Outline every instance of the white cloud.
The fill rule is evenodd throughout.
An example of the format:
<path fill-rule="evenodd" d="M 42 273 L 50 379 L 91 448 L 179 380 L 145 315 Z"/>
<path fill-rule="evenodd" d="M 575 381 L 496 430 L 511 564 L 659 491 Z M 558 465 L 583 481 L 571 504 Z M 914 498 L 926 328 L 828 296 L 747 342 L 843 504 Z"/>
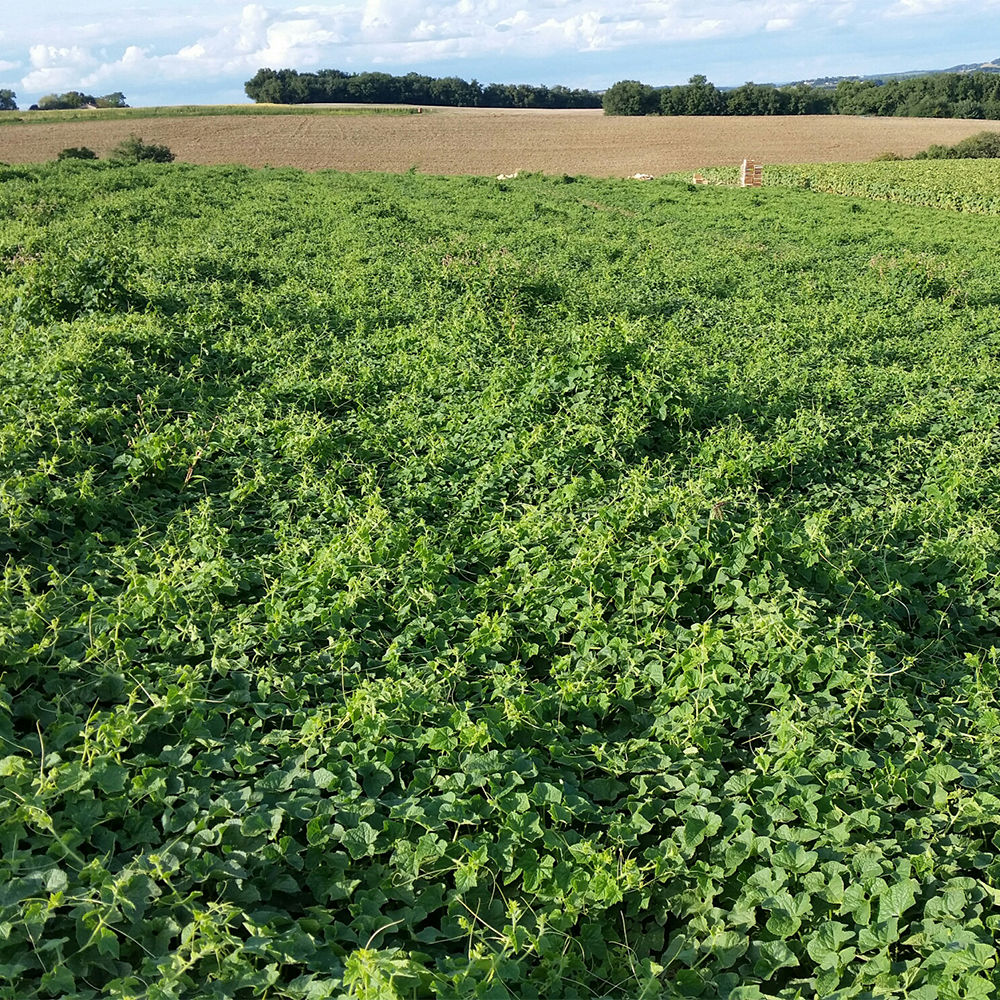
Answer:
<path fill-rule="evenodd" d="M 30 47 L 29 54 L 30 71 L 22 80 L 22 86 L 28 90 L 46 91 L 72 89 L 78 86 L 80 78 L 94 62 L 94 57 L 88 50 L 78 46 L 66 47 L 38 44 Z"/>
<path fill-rule="evenodd" d="M 378 65 L 394 72 L 448 62 L 449 71 L 484 76 L 475 61 L 497 65 L 536 59 L 541 74 L 573 82 L 563 69 L 579 53 L 617 53 L 662 48 L 668 60 L 680 50 L 670 47 L 804 30 L 816 38 L 833 29 L 870 33 L 888 18 L 932 16 L 997 6 L 1000 0 L 779 0 L 718 0 L 708 8 L 683 0 L 557 0 L 293 0 L 250 2 L 182 0 L 136 8 L 133 14 L 108 0 L 90 0 L 82 17 L 74 0 L 42 0 L 43 12 L 30 8 L 14 22 L 5 24 L 0 51 L 0 72 L 10 74 L 28 63 L 18 89 L 32 93 L 69 89 L 121 89 L 133 96 L 137 91 L 202 88 L 206 93 L 224 86 L 235 89 L 260 67 L 365 69 Z M 741 40 L 730 57 L 739 72 L 754 56 Z"/>
<path fill-rule="evenodd" d="M 898 0 L 885 11 L 888 18 L 911 17 L 917 18 L 934 15 L 951 14 L 960 14 L 967 11 L 971 8 L 981 12 L 998 6 L 998 0 Z"/>
<path fill-rule="evenodd" d="M 392 0 L 346 0 L 341 4 L 275 7 L 251 2 L 208 27 L 185 4 L 172 19 L 160 24 L 161 31 L 206 28 L 167 51 L 136 32 L 121 49 L 123 56 L 108 58 L 98 40 L 102 26 L 88 7 L 88 22 L 77 27 L 75 37 L 86 41 L 91 48 L 47 43 L 31 45 L 31 70 L 20 83 L 27 90 L 74 86 L 142 72 L 154 72 L 170 79 L 219 76 L 252 72 L 261 66 L 315 68 L 321 64 L 349 67 L 377 63 L 403 65 L 449 58 L 466 59 L 481 56 L 547 57 L 567 53 L 613 51 L 637 44 L 666 43 L 732 34 L 742 35 L 784 22 L 793 3 L 770 0 L 752 6 L 739 0 L 722 0 L 706 18 L 682 0 L 624 0 L 613 10 L 599 0 L 428 0 L 405 4 Z M 120 20 L 112 37 L 122 37 Z"/>

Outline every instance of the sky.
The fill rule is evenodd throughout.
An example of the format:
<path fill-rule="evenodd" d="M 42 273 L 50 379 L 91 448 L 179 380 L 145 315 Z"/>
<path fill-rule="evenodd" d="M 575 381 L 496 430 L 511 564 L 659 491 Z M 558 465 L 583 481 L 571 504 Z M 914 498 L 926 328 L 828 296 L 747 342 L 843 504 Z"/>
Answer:
<path fill-rule="evenodd" d="M 127 6 L 105 0 L 38 0 L 14 6 L 0 22 L 0 87 L 14 90 L 23 109 L 47 93 L 75 90 L 97 95 L 122 91 L 131 105 L 246 102 L 243 84 L 261 67 L 405 73 L 411 71 L 491 82 L 554 84 L 602 89 L 621 79 L 639 79 L 655 85 L 682 83 L 697 72 L 723 87 L 747 82 L 785 82 L 824 76 L 936 69 L 1000 57 L 1000 0 L 716 0 L 712 4 L 678 0 L 347 0 L 314 3 L 183 0 L 148 0 Z"/>

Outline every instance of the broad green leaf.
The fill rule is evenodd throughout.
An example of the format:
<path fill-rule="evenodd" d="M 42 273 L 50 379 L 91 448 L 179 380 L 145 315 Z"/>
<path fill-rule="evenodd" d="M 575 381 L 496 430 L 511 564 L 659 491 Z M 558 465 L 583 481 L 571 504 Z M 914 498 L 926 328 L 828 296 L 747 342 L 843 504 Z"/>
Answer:
<path fill-rule="evenodd" d="M 357 859 L 371 855 L 378 836 L 377 831 L 367 822 L 362 821 L 356 828 L 345 831 L 341 837 L 341 841 L 352 857 Z"/>

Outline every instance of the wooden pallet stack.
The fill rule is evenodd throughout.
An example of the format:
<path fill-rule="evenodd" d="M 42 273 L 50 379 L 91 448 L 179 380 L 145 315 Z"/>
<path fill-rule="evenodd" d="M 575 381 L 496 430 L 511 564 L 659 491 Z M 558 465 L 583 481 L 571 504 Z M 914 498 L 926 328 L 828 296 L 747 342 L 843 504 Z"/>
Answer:
<path fill-rule="evenodd" d="M 742 163 L 740 175 L 740 187 L 760 187 L 762 184 L 762 166 L 749 159 L 744 159 Z"/>

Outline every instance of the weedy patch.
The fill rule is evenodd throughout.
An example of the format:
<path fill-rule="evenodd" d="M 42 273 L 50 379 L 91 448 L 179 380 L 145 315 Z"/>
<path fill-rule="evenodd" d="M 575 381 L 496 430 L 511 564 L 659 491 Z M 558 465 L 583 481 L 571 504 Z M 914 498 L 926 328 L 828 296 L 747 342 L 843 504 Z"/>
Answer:
<path fill-rule="evenodd" d="M 746 192 L 665 179 L 641 183 L 523 176 L 507 187 L 474 179 L 64 163 L 0 173 L 0 554 L 0 998 L 426 999 L 989 997 L 997 987 L 1000 472 L 998 259 L 990 220 L 869 201 L 860 212 L 815 191 Z"/>
<path fill-rule="evenodd" d="M 802 166 L 770 165 L 764 176 L 764 184 L 769 186 L 801 188 L 846 196 L 990 215 L 1000 214 L 1000 190 L 996 177 L 995 160 L 901 161 L 899 157 L 885 157 L 867 164 L 819 164 Z M 736 171 L 725 168 L 710 168 L 704 172 L 714 183 L 735 183 Z"/>

